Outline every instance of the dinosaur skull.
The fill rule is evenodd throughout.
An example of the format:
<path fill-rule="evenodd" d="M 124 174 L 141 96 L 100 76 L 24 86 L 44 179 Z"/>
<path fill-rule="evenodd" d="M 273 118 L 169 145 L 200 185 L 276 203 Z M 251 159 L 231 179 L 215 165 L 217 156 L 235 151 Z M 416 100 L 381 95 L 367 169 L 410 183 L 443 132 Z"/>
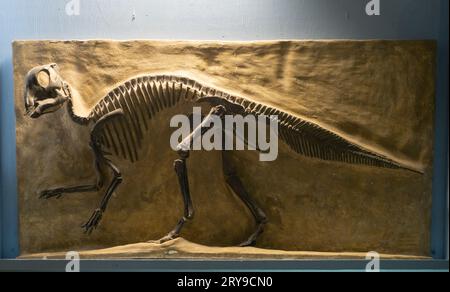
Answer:
<path fill-rule="evenodd" d="M 57 64 L 47 64 L 49 65 L 39 66 L 31 69 L 26 76 L 26 80 L 25 93 L 24 97 L 26 114 L 32 118 L 37 118 L 44 114 L 54 112 L 61 108 L 64 103 L 70 98 L 70 91 L 69 87 L 59 74 Z"/>

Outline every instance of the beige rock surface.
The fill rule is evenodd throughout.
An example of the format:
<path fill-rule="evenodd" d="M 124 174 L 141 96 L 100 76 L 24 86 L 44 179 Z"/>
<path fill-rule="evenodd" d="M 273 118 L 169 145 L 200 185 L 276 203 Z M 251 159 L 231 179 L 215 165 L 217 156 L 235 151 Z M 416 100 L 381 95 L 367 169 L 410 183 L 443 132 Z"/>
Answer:
<path fill-rule="evenodd" d="M 117 246 L 160 238 L 173 228 L 182 212 L 182 202 L 172 165 L 177 156 L 169 147 L 170 130 L 168 121 L 174 114 L 192 112 L 192 106 L 185 105 L 168 110 L 154 119 L 148 134 L 149 147 L 145 159 L 133 165 L 125 161 L 117 161 L 124 175 L 124 182 L 116 192 L 98 230 L 90 236 L 84 235 L 79 225 L 86 221 L 101 199 L 102 193 L 71 194 L 59 200 L 38 200 L 37 192 L 48 188 L 93 182 L 94 178 L 87 129 L 73 124 L 64 111 L 35 120 L 24 117 L 23 90 L 25 73 L 34 66 L 55 62 L 60 66 L 61 75 L 78 93 L 77 112 L 83 115 L 116 84 L 140 74 L 170 73 L 187 76 L 229 92 L 271 105 L 316 122 L 376 151 L 424 168 L 424 175 L 401 171 L 320 161 L 298 156 L 281 143 L 278 161 L 268 163 L 259 162 L 257 153 L 245 151 L 233 154 L 244 184 L 266 212 L 270 221 L 258 244 L 259 248 L 299 251 L 339 252 L 343 251 L 362 252 L 369 250 L 392 254 L 429 255 L 432 163 L 435 43 L 426 41 L 325 41 L 243 42 L 87 41 L 20 41 L 14 43 L 15 91 L 17 123 L 17 164 L 20 211 L 20 247 L 23 254 L 72 249 L 93 249 Z M 194 152 L 189 161 L 189 172 L 196 217 L 184 230 L 183 236 L 190 241 L 205 245 L 230 246 L 245 240 L 254 227 L 250 214 L 226 186 L 221 175 L 220 152 Z"/>
<path fill-rule="evenodd" d="M 359 252 L 320 252 L 298 251 L 288 251 L 247 247 L 243 248 L 239 247 L 217 247 L 201 245 L 190 242 L 182 238 L 178 238 L 163 244 L 155 243 L 139 243 L 103 249 L 79 251 L 80 258 L 83 259 L 220 259 L 224 259 L 228 260 L 233 259 L 267 259 L 287 260 L 300 259 L 366 259 L 367 253 Z M 66 259 L 66 252 L 46 252 L 48 253 L 30 254 L 21 255 L 20 259 Z M 380 254 L 380 259 L 417 260 L 428 259 L 427 257 L 419 256 Z"/>

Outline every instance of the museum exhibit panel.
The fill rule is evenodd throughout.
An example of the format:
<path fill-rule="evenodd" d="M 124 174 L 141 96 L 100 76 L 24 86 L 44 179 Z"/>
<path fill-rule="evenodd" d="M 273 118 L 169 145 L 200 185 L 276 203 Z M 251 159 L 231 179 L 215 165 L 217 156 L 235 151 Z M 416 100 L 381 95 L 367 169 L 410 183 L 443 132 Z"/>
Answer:
<path fill-rule="evenodd" d="M 137 0 L 13 0 L 0 4 L 0 272 L 7 271 L 260 271 L 448 271 L 448 0 L 229 0 L 225 1 Z M 188 278 L 181 277 L 182 286 L 187 286 Z"/>
<path fill-rule="evenodd" d="M 20 41 L 14 43 L 14 51 L 21 251 L 24 255 L 44 252 L 94 248 L 101 249 L 137 243 L 149 243 L 150 256 L 159 256 L 152 249 L 165 250 L 157 246 L 182 237 L 186 242 L 216 247 L 242 246 L 255 246 L 270 254 L 270 250 L 293 252 L 364 252 L 372 249 L 390 256 L 429 257 L 434 99 L 435 43 L 431 41 L 301 41 L 235 42 L 93 41 Z M 277 119 L 277 156 L 270 161 L 261 161 L 259 153 L 264 151 L 247 143 L 244 151 L 218 148 L 196 151 L 190 146 L 211 128 L 212 115 L 224 120 L 226 116 L 244 118 L 264 116 L 266 120 Z M 201 109 L 200 124 L 191 128 L 174 149 L 169 146 L 174 129 L 171 120 L 176 114 L 192 115 L 194 106 Z"/>

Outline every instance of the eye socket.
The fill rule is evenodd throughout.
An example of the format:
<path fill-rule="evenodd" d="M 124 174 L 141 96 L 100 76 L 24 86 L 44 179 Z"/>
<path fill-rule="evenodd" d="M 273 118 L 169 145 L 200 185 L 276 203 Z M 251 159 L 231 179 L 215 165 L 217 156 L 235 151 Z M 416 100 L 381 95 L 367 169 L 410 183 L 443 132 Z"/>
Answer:
<path fill-rule="evenodd" d="M 49 86 L 50 82 L 50 75 L 48 71 L 44 70 L 41 70 L 36 76 L 37 83 L 41 86 L 41 87 L 46 88 Z"/>

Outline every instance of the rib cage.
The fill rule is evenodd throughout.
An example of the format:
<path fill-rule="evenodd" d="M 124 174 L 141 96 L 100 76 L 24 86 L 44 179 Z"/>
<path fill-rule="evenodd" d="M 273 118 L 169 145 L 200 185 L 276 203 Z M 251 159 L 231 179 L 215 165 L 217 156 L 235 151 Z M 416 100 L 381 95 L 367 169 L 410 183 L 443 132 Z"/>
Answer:
<path fill-rule="evenodd" d="M 279 119 L 279 136 L 293 151 L 305 156 L 325 160 L 389 168 L 400 168 L 412 170 L 386 157 L 369 151 L 318 125 L 281 111 L 275 108 L 252 102 L 244 98 L 230 95 L 216 89 L 204 86 L 194 80 L 182 77 L 162 75 L 158 76 L 145 76 L 132 79 L 117 87 L 98 102 L 91 112 L 90 119 L 96 122 L 104 115 L 119 108 L 123 110 L 125 114 L 124 119 L 115 119 L 105 125 L 101 138 L 101 143 L 117 155 L 134 162 L 139 160 L 139 150 L 142 146 L 142 142 L 150 121 L 153 117 L 163 110 L 174 106 L 182 100 L 195 102 L 199 98 L 207 96 L 215 96 L 240 105 L 245 109 L 245 113 L 236 113 L 234 114 L 277 115 Z"/>

